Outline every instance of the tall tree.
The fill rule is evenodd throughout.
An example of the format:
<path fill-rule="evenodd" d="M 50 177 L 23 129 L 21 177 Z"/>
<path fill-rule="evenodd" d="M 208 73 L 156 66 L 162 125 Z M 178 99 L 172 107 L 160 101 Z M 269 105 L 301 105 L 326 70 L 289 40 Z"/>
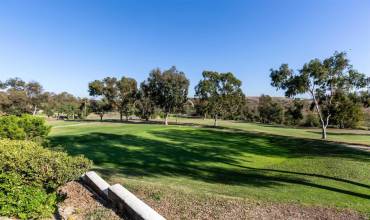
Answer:
<path fill-rule="evenodd" d="M 298 73 L 289 68 L 288 64 L 282 64 L 278 70 L 270 69 L 271 85 L 279 89 L 285 90 L 285 95 L 288 97 L 293 97 L 297 95 L 306 93 L 310 95 L 314 106 L 319 117 L 322 130 L 322 138 L 326 140 L 327 136 L 326 130 L 333 112 L 337 103 L 334 99 L 335 94 L 339 91 L 346 92 L 356 89 L 365 87 L 367 82 L 364 74 L 362 74 L 353 69 L 347 57 L 345 52 L 335 52 L 334 55 L 322 61 L 318 59 L 314 59 L 304 65 Z"/>
<path fill-rule="evenodd" d="M 111 110 L 112 106 L 106 98 L 104 98 L 100 100 L 91 100 L 89 105 L 90 111 L 100 116 L 100 121 L 102 121 L 104 116 L 107 112 Z"/>
<path fill-rule="evenodd" d="M 241 86 L 241 81 L 235 77 L 232 73 L 221 73 L 210 71 L 203 71 L 202 75 L 203 78 L 198 84 L 195 88 L 195 95 L 199 98 L 202 103 L 206 103 L 208 113 L 212 115 L 214 119 L 214 126 L 217 126 L 217 122 L 218 118 L 226 115 L 229 111 L 230 104 L 232 103 L 232 107 L 236 109 L 242 107 L 242 101 L 245 101 L 245 96 L 242 91 Z"/>
<path fill-rule="evenodd" d="M 117 100 L 118 94 L 117 79 L 114 77 L 107 77 L 102 80 L 96 80 L 92 82 L 89 83 L 88 87 L 89 87 L 88 91 L 90 96 L 98 97 L 99 96 L 105 98 L 107 103 L 112 106 L 110 107 L 113 109 L 117 107 Z"/>
<path fill-rule="evenodd" d="M 152 99 L 151 96 L 149 86 L 146 81 L 145 81 L 140 84 L 140 90 L 138 91 L 137 98 L 136 106 L 137 108 L 137 113 L 141 118 L 146 120 L 147 121 L 148 121 L 150 117 L 154 114 L 155 110 L 155 104 Z"/>
<path fill-rule="evenodd" d="M 135 79 L 126 77 L 122 77 L 117 83 L 118 94 L 117 97 L 117 107 L 120 114 L 120 119 L 122 122 L 122 115 L 125 114 L 127 122 L 128 120 L 129 115 L 133 112 L 138 90 L 137 87 L 137 83 Z"/>
<path fill-rule="evenodd" d="M 151 98 L 153 99 L 157 106 L 159 106 L 163 111 L 165 115 L 165 125 L 168 125 L 168 115 L 182 108 L 184 104 L 187 100 L 189 81 L 186 77 L 184 73 L 178 70 L 174 66 L 169 69 L 162 72 L 160 69 L 156 69 L 152 70 L 147 81 L 150 91 Z"/>
<path fill-rule="evenodd" d="M 40 83 L 34 81 L 30 81 L 32 82 L 27 83 L 25 87 L 27 96 L 32 107 L 32 114 L 35 115 L 36 115 L 38 109 L 45 100 L 45 96 L 43 94 L 43 89 Z"/>

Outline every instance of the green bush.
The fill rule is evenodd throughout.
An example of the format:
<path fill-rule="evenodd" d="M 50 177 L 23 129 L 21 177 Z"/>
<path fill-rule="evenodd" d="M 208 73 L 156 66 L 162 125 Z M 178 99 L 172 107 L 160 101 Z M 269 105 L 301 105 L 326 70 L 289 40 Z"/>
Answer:
<path fill-rule="evenodd" d="M 42 118 L 29 115 L 23 115 L 20 117 L 12 115 L 10 116 L 0 116 L 0 138 L 5 139 L 3 138 L 8 138 L 14 140 L 32 140 L 40 142 L 47 136 L 50 131 L 50 126 L 45 125 L 45 120 Z"/>
<path fill-rule="evenodd" d="M 55 210 L 56 204 L 56 194 L 52 193 L 48 194 L 42 187 L 34 185 L 25 184 L 22 179 L 21 176 L 15 173 L 4 173 L 0 172 L 0 216 L 7 216 L 16 217 L 22 219 L 33 219 L 46 217 L 50 217 Z"/>
<path fill-rule="evenodd" d="M 42 185 L 45 189 L 52 190 L 69 181 L 76 179 L 91 167 L 91 161 L 90 161 L 82 156 L 73 157 L 64 152 L 60 152 L 49 150 L 34 142 L 21 140 L 0 140 L 0 169 L 4 172 L 9 172 L 16 173 L 22 176 L 25 182 Z"/>
<path fill-rule="evenodd" d="M 306 127 L 319 127 L 320 125 L 319 119 L 318 118 L 315 114 L 311 113 L 310 113 L 306 115 L 304 122 L 302 125 Z"/>

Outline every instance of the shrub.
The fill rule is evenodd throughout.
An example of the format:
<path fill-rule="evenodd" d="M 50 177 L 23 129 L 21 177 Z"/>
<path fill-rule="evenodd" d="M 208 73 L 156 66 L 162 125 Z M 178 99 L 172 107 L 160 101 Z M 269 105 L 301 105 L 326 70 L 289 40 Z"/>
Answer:
<path fill-rule="evenodd" d="M 25 184 L 22 179 L 21 176 L 15 173 L 4 173 L 0 172 L 0 216 L 8 216 L 17 217 L 21 219 L 32 219 L 46 217 L 50 217 L 55 210 L 56 198 L 56 194 L 52 193 L 48 194 L 42 187 L 34 185 Z"/>
<path fill-rule="evenodd" d="M 41 141 L 47 136 L 50 131 L 50 126 L 45 125 L 45 120 L 42 118 L 29 115 L 23 115 L 19 117 L 13 115 L 11 116 L 0 116 L 0 138 L 7 138 L 15 140 L 28 140 Z"/>
<path fill-rule="evenodd" d="M 34 142 L 21 140 L 0 140 L 0 169 L 4 172 L 11 172 L 16 173 L 22 176 L 25 182 L 42 185 L 45 189 L 52 190 L 69 181 L 76 179 L 91 167 L 91 161 L 90 161 L 82 156 L 73 157 L 64 152 L 60 152 L 49 150 Z"/>
<path fill-rule="evenodd" d="M 310 113 L 306 115 L 304 122 L 302 125 L 306 127 L 319 127 L 320 123 L 318 118 L 315 114 L 311 113 Z"/>

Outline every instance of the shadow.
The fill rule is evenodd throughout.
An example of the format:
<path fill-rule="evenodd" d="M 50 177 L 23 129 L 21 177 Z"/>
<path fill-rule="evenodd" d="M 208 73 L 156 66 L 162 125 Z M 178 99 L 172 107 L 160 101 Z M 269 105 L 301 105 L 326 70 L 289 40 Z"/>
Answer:
<path fill-rule="evenodd" d="M 370 195 L 319 184 L 311 182 L 308 177 L 322 178 L 361 187 L 370 188 L 365 184 L 319 174 L 303 173 L 289 171 L 269 169 L 258 169 L 240 165 L 240 157 L 245 162 L 254 159 L 247 155 L 278 156 L 289 158 L 310 157 L 335 157 L 361 161 L 370 162 L 370 153 L 346 147 L 339 144 L 324 142 L 319 140 L 303 139 L 259 133 L 253 133 L 235 129 L 223 128 L 211 129 L 207 128 L 186 130 L 169 127 L 165 129 L 147 130 L 151 138 L 130 134 L 116 134 L 100 132 L 96 132 L 80 135 L 64 135 L 48 137 L 52 146 L 59 146 L 54 149 L 62 149 L 73 155 L 83 154 L 88 158 L 94 161 L 98 171 L 108 178 L 118 175 L 142 177 L 168 176 L 177 177 L 185 177 L 211 183 L 238 185 L 248 185 L 258 187 L 278 186 L 285 184 L 295 184 L 323 189 L 366 199 L 370 199 Z"/>
<path fill-rule="evenodd" d="M 149 121 L 137 119 L 133 119 L 126 121 L 127 120 L 111 119 L 103 119 L 102 121 L 98 119 L 91 119 L 83 120 L 77 119 L 75 120 L 64 120 L 64 122 L 74 122 L 93 123 L 98 123 L 96 122 L 103 123 L 109 123 L 128 124 L 146 124 L 150 125 L 155 124 L 160 125 L 164 125 L 164 121 L 162 120 L 147 120 Z M 193 126 L 205 126 L 199 124 L 188 122 L 177 122 L 169 121 L 168 124 L 171 125 Z M 212 126 L 206 126 L 209 127 L 214 127 Z"/>
<path fill-rule="evenodd" d="M 340 131 L 336 132 L 332 132 L 328 131 L 330 132 L 327 131 L 327 135 L 334 136 L 346 135 L 357 136 L 363 136 L 367 134 L 370 136 L 370 132 L 362 131 L 358 131 L 358 133 L 344 132 Z M 321 134 L 321 131 L 306 131 L 308 132 L 316 134 Z"/>

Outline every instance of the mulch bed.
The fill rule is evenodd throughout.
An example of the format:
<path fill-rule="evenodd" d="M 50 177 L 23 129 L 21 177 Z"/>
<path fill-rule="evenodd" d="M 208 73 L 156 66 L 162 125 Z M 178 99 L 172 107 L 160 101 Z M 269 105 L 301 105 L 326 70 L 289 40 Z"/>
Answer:
<path fill-rule="evenodd" d="M 93 193 L 80 183 L 76 181 L 73 181 L 66 184 L 58 189 L 58 193 L 62 195 L 65 199 L 60 203 L 58 205 L 58 216 L 56 216 L 56 219 L 67 220 L 98 220 L 102 219 L 117 220 L 122 218 L 118 216 L 108 204 L 100 198 L 93 194 Z"/>

